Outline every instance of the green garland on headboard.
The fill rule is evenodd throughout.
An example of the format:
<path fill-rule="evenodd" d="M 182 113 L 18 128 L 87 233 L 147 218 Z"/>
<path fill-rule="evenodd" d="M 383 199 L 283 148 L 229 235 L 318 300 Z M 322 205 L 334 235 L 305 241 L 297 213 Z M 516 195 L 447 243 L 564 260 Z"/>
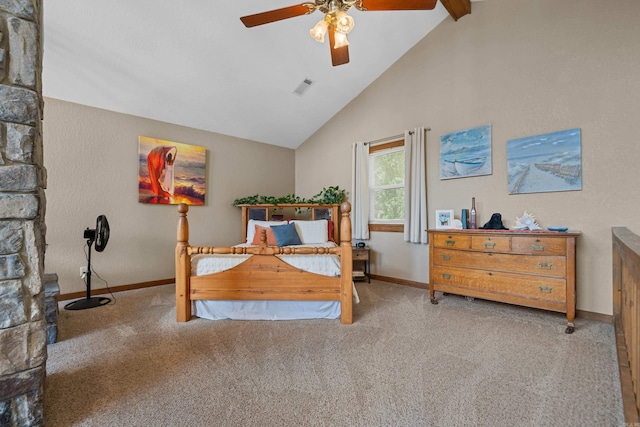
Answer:
<path fill-rule="evenodd" d="M 346 199 L 346 190 L 338 188 L 340 186 L 329 186 L 331 187 L 321 189 L 322 191 L 308 199 L 302 198 L 293 194 L 280 197 L 255 195 L 236 199 L 233 202 L 233 206 L 244 205 L 271 204 L 275 205 L 284 204 L 322 204 L 326 205 L 333 204 L 340 204 Z"/>

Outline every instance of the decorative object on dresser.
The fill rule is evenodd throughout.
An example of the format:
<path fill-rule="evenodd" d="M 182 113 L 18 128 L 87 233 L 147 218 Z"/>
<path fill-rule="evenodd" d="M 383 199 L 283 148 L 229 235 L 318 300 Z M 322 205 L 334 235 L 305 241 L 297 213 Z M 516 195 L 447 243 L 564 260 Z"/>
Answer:
<path fill-rule="evenodd" d="M 501 214 L 499 213 L 493 213 L 490 220 L 481 227 L 480 228 L 480 229 L 491 230 L 507 230 L 507 228 L 503 225 L 502 220 Z"/>
<path fill-rule="evenodd" d="M 352 248 L 353 270 L 352 272 L 354 281 L 366 281 L 370 284 L 370 248 L 364 245 L 360 246 L 361 242 Z"/>
<path fill-rule="evenodd" d="M 524 231 L 428 230 L 430 247 L 429 256 L 429 283 L 431 303 L 437 304 L 436 291 L 566 313 L 567 321 L 566 333 L 572 333 L 574 329 L 576 291 L 576 240 L 581 232 Z"/>
<path fill-rule="evenodd" d="M 475 197 L 472 197 L 472 206 L 470 212 L 470 224 L 469 228 L 472 229 L 476 229 L 477 227 L 477 214 L 475 204 Z"/>
<path fill-rule="evenodd" d="M 520 217 L 516 217 L 515 225 L 514 228 L 520 230 L 539 230 L 542 228 L 538 224 L 534 215 L 524 211 L 524 214 Z"/>
<path fill-rule="evenodd" d="M 454 210 L 436 210 L 436 229 L 449 229 L 453 228 L 452 223 L 454 216 Z"/>
<path fill-rule="evenodd" d="M 461 220 L 462 228 L 464 229 L 468 229 L 469 227 L 469 209 L 462 209 L 461 212 Z"/>

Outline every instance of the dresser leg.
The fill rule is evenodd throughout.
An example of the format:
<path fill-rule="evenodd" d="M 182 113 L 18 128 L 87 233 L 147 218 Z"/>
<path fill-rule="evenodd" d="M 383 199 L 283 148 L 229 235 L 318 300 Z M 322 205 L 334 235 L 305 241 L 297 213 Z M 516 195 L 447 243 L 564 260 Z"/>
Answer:
<path fill-rule="evenodd" d="M 565 330 L 565 333 L 568 334 L 572 334 L 574 332 L 575 328 L 575 327 L 574 323 L 570 322 L 568 322 L 567 327 Z"/>
<path fill-rule="evenodd" d="M 437 305 L 439 303 L 437 299 L 433 296 L 430 297 L 430 302 L 435 305 Z"/>

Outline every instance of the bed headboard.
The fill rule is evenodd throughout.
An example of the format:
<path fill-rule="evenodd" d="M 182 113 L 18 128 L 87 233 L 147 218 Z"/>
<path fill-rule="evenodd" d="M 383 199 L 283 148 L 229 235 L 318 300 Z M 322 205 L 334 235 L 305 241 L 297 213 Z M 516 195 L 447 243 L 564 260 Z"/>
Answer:
<path fill-rule="evenodd" d="M 301 211 L 306 219 L 314 220 L 327 219 L 333 221 L 333 236 L 335 242 L 340 242 L 340 204 L 334 204 L 328 205 L 310 204 L 278 204 L 236 205 L 242 209 L 242 242 L 246 241 L 247 235 L 247 226 L 250 219 L 265 221 L 274 219 L 271 216 L 279 214 L 280 209 L 289 213 L 288 218 L 285 214 L 284 220 L 297 218 L 289 212 Z"/>

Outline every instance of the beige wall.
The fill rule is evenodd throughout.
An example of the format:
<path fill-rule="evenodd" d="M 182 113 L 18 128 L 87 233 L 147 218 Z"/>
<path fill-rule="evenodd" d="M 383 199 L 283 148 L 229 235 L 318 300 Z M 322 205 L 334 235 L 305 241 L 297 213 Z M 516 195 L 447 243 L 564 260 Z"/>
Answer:
<path fill-rule="evenodd" d="M 566 225 L 584 232 L 578 242 L 577 309 L 606 314 L 612 314 L 611 257 L 610 227 L 623 225 L 640 234 L 640 188 L 636 174 L 640 151 L 637 122 L 640 109 L 640 1 L 618 0 L 606 4 L 599 0 L 487 0 L 472 4 L 472 14 L 454 23 L 449 17 L 296 151 L 296 193 L 305 193 L 322 186 L 336 185 L 350 189 L 350 144 L 355 141 L 376 139 L 401 133 L 406 129 L 422 125 L 431 127 L 428 137 L 428 198 L 429 220 L 433 224 L 435 209 L 455 209 L 457 217 L 461 208 L 470 208 L 471 197 L 476 197 L 480 224 L 486 222 L 495 211 L 502 213 L 505 225 L 512 228 L 515 218 L 526 210 L 536 215 L 542 226 Z M 512 195 L 507 194 L 506 142 L 511 139 L 568 129 L 582 128 L 583 186 L 582 191 Z M 439 140 L 441 134 L 485 124 L 492 124 L 493 174 L 489 176 L 440 181 L 438 168 Z M 423 282 L 428 282 L 428 248 L 403 242 L 398 233 L 375 233 L 370 242 L 374 252 L 373 273 Z M 321 164 L 315 160 L 326 153 L 331 153 L 333 178 L 328 178 L 327 163 Z"/>
<path fill-rule="evenodd" d="M 142 204 L 138 202 L 137 178 L 138 170 L 138 135 L 203 146 L 207 149 L 207 180 L 206 207 L 191 207 L 189 215 L 191 226 L 190 242 L 194 244 L 232 245 L 241 240 L 241 211 L 231 205 L 234 199 L 255 194 L 284 196 L 294 191 L 294 154 L 293 150 L 88 107 L 48 98 L 45 102 L 44 117 L 44 163 L 48 173 L 46 225 L 48 246 L 45 261 L 45 271 L 58 273 L 61 293 L 84 291 L 86 287 L 80 277 L 79 267 L 86 266 L 84 228 L 95 228 L 97 215 L 105 214 L 110 222 L 111 233 L 107 248 L 101 253 L 92 250 L 92 265 L 99 275 L 113 286 L 174 278 L 174 253 L 176 241 L 177 206 Z M 94 276 L 91 289 L 103 288 L 104 284 Z"/>

